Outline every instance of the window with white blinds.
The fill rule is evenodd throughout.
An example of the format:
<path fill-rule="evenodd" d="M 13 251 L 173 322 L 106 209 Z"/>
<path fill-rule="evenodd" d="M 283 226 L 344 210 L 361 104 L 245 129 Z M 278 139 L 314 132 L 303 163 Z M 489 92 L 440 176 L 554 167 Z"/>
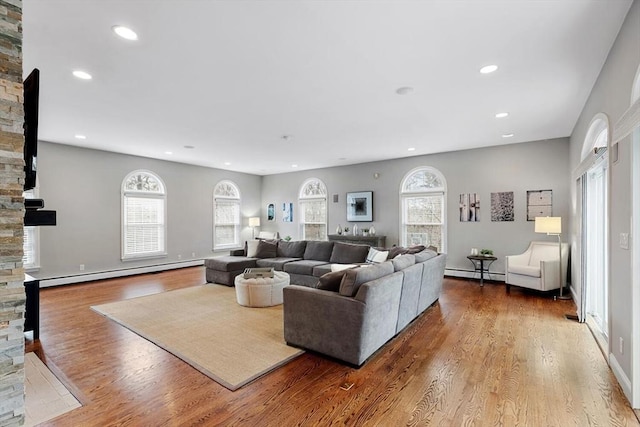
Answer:
<path fill-rule="evenodd" d="M 443 175 L 436 168 L 426 167 L 420 167 L 409 172 L 405 177 L 402 183 L 400 196 L 401 204 L 401 228 L 400 233 L 402 246 L 421 245 L 437 247 L 439 251 L 446 252 L 446 182 Z"/>
<path fill-rule="evenodd" d="M 38 227 L 32 226 L 24 226 L 23 243 L 23 267 L 28 270 L 39 268 L 39 234 Z M 23 197 L 26 199 L 31 199 L 36 197 L 35 193 L 36 189 L 32 189 L 23 193 Z"/>
<path fill-rule="evenodd" d="M 241 224 L 240 215 L 240 193 L 236 184 L 230 181 L 221 181 L 214 187 L 214 234 L 213 238 L 214 244 L 214 250 L 220 250 L 240 247 L 240 228 Z"/>
<path fill-rule="evenodd" d="M 122 191 L 122 259 L 128 259 L 145 257 L 166 256 L 166 194 L 165 187 L 160 178 L 152 172 L 146 171 L 134 171 L 127 176 L 123 182 Z"/>
<path fill-rule="evenodd" d="M 327 192 L 325 184 L 320 180 L 316 178 L 309 178 L 302 184 L 299 195 L 300 219 L 300 229 L 301 239 L 306 240 L 327 240 Z"/>

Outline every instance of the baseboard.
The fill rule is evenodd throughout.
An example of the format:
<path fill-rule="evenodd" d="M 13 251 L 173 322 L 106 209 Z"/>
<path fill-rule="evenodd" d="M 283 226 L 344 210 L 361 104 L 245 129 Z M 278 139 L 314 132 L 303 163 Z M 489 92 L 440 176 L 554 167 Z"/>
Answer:
<path fill-rule="evenodd" d="M 458 269 L 452 268 L 445 268 L 445 276 L 457 277 L 464 278 L 475 278 L 479 280 L 480 276 L 479 272 L 475 272 L 471 270 Z M 490 272 L 490 279 L 489 277 L 485 271 L 484 280 L 501 281 L 505 282 L 505 274 L 500 272 Z"/>
<path fill-rule="evenodd" d="M 609 358 L 609 364 L 615 376 L 623 390 L 623 391 L 629 402 L 631 402 L 632 398 L 632 389 L 631 382 L 618 362 L 613 353 L 610 353 Z"/>
<path fill-rule="evenodd" d="M 149 266 L 114 270 L 61 277 L 40 280 L 40 288 L 47 287 L 79 283 L 121 277 L 163 271 L 201 265 L 204 265 L 204 260 L 193 260 L 189 261 L 179 262 L 174 263 L 160 264 Z"/>

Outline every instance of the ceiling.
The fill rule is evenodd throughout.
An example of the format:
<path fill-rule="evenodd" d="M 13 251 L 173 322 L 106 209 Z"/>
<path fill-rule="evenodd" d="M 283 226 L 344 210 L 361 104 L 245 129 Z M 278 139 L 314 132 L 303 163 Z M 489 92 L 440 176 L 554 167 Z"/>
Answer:
<path fill-rule="evenodd" d="M 107 0 L 23 0 L 24 63 L 25 76 L 36 66 L 41 71 L 39 140 L 263 175 L 569 136 L 570 135 L 633 0 L 545 0 L 305 1 Z M 113 25 L 126 25 L 138 33 L 136 42 L 121 39 L 112 32 Z M 84 70 L 94 77 L 87 81 L 72 76 L 72 70 Z M 489 63 L 500 66 L 495 73 L 481 74 L 478 70 Z M 395 91 L 403 86 L 414 89 L 403 96 Z M 498 112 L 509 112 L 509 117 L 495 118 Z"/>

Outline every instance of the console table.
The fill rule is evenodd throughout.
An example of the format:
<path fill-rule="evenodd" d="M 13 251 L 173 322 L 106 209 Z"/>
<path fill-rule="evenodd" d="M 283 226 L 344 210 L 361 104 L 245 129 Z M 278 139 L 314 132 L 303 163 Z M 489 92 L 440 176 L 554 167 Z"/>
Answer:
<path fill-rule="evenodd" d="M 374 236 L 364 236 L 358 235 L 356 236 L 348 234 L 344 234 L 340 235 L 328 235 L 328 241 L 337 241 L 351 243 L 362 244 L 366 244 L 370 246 L 379 247 L 385 247 L 386 236 L 372 235 Z"/>
<path fill-rule="evenodd" d="M 26 296 L 24 331 L 33 331 L 33 340 L 39 340 L 39 296 L 40 280 L 26 274 L 25 275 L 24 283 Z"/>

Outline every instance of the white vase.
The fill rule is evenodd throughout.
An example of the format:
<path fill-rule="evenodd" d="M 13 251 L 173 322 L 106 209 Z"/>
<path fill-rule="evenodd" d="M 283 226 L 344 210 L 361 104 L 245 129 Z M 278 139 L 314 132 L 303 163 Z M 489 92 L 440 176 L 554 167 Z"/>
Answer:
<path fill-rule="evenodd" d="M 338 225 L 336 230 L 336 234 L 341 235 L 343 231 L 341 225 Z"/>
<path fill-rule="evenodd" d="M 353 235 L 356 236 L 358 235 L 358 228 L 357 224 L 354 224 L 353 229 Z"/>
<path fill-rule="evenodd" d="M 371 226 L 369 230 L 369 234 L 372 236 L 374 236 L 376 232 L 375 228 L 373 227 L 375 226 Z"/>

